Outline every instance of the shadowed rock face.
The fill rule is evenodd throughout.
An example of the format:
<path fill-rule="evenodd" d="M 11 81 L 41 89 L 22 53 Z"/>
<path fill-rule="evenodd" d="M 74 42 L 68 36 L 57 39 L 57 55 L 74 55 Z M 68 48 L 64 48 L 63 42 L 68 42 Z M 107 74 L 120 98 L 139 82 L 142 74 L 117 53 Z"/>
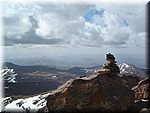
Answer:
<path fill-rule="evenodd" d="M 109 77 L 107 73 L 102 75 L 96 76 L 92 76 L 89 78 L 85 77 L 83 78 L 78 78 L 71 81 L 68 81 L 65 85 L 60 88 L 54 93 L 48 96 L 47 99 L 47 107 L 49 112 L 55 111 L 56 112 L 74 112 L 78 111 L 81 112 L 98 111 L 105 112 L 112 111 L 110 112 L 123 111 L 127 111 L 132 109 L 133 111 L 134 99 L 134 92 L 130 89 L 139 82 L 139 78 L 135 77 L 124 77 L 126 76 L 120 77 Z"/>
<path fill-rule="evenodd" d="M 135 86 L 131 89 L 134 90 L 135 94 L 135 98 L 136 100 L 140 100 L 144 99 L 149 100 L 150 96 L 149 94 L 150 90 L 150 78 L 146 78 L 148 79 L 144 79 L 139 82 L 138 85 Z"/>

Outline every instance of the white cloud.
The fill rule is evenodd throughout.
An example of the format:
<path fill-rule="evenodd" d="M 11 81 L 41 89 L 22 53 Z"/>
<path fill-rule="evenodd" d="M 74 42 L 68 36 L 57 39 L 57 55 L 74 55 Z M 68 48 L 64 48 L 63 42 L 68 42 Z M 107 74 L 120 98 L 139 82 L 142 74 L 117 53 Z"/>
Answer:
<path fill-rule="evenodd" d="M 118 4 L 106 4 L 102 5 L 97 5 L 97 7 L 103 8 L 105 9 L 112 14 L 116 14 L 120 16 L 119 17 L 127 21 L 129 25 L 129 27 L 130 25 L 132 29 L 137 32 L 141 32 L 145 31 L 146 13 L 146 4 L 120 4 L 122 5 Z"/>
<path fill-rule="evenodd" d="M 85 4 L 77 5 L 64 5 L 57 4 L 59 5 L 49 4 L 18 4 L 9 4 L 4 7 L 8 8 L 5 11 L 5 17 L 6 35 L 24 34 L 32 28 L 33 24 L 29 18 L 29 16 L 33 15 L 37 22 L 37 26 L 35 29 L 35 36 L 39 36 L 45 44 L 44 40 L 53 39 L 60 39 L 65 40 L 57 45 L 63 46 L 61 45 L 70 46 L 90 46 L 95 47 L 95 46 L 99 47 L 107 45 L 118 47 L 125 46 L 123 47 L 132 46 L 137 46 L 144 43 L 145 39 L 141 38 L 137 41 L 132 41 L 137 37 L 144 37 L 145 27 L 145 5 L 112 5 L 114 6 L 106 5 L 89 5 Z M 99 10 L 99 8 L 105 9 L 103 15 L 97 15 L 90 17 L 92 21 L 86 21 L 84 17 L 90 8 Z"/>

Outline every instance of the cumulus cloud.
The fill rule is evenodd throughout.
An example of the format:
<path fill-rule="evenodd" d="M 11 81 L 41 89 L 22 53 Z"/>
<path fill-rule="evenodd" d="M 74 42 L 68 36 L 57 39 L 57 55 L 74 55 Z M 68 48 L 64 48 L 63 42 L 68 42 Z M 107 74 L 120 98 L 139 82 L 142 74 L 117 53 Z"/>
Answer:
<path fill-rule="evenodd" d="M 39 36 L 35 33 L 37 28 L 38 28 L 38 23 L 34 17 L 32 16 L 29 17 L 29 18 L 32 25 L 32 26 L 28 31 L 23 34 L 15 34 L 7 37 L 6 35 L 5 39 L 6 41 L 5 45 L 8 46 L 12 46 L 14 44 L 54 44 L 59 43 L 65 41 L 62 39 L 57 38 L 45 39 Z"/>
<path fill-rule="evenodd" d="M 120 47 L 137 46 L 144 43 L 145 39 L 145 5 L 118 5 L 114 6 L 104 5 L 91 5 L 83 4 L 79 5 L 75 4 L 70 5 L 60 4 L 59 5 L 53 4 L 31 4 L 27 5 L 17 4 L 6 4 L 4 19 L 5 23 L 5 34 L 6 36 L 5 41 L 5 45 L 24 44 L 35 44 L 40 45 L 38 44 L 52 45 L 63 46 L 61 45 L 68 46 L 88 46 L 92 47 L 111 46 Z M 141 37 L 136 41 L 137 37 Z"/>

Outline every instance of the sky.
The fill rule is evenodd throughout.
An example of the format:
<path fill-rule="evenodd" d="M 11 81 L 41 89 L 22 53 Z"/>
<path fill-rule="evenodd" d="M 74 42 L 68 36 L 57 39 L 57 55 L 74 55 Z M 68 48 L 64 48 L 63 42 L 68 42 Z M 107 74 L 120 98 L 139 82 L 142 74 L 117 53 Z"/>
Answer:
<path fill-rule="evenodd" d="M 105 61 L 105 54 L 110 52 L 114 54 L 119 64 L 125 62 L 129 64 L 134 64 L 140 67 L 146 68 L 146 41 L 146 10 L 145 3 L 141 4 L 111 4 L 107 3 L 91 4 L 64 4 L 46 3 L 44 2 L 36 3 L 5 2 L 2 6 L 3 6 L 3 11 L 2 15 L 4 22 L 4 60 L 23 65 L 30 65 L 37 64 L 59 66 L 67 65 L 72 66 L 92 66 L 100 64 L 101 66 Z"/>

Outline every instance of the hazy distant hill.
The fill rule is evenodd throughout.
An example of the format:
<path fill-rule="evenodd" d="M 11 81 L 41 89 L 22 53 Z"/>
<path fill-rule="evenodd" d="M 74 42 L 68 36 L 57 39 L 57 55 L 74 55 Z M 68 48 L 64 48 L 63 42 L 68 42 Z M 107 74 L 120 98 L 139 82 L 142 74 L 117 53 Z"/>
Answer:
<path fill-rule="evenodd" d="M 65 70 L 55 69 L 57 68 L 52 68 L 44 66 L 37 65 L 29 66 L 23 66 L 14 64 L 9 62 L 5 62 L 4 65 L 4 67 L 8 67 L 14 69 L 15 71 L 20 73 L 21 71 L 21 73 L 28 72 L 42 71 L 47 72 L 51 72 L 54 71 L 52 72 L 57 71 L 63 71 Z"/>
<path fill-rule="evenodd" d="M 69 69 L 59 69 L 51 67 L 37 65 L 31 66 L 22 66 L 8 62 L 5 62 L 3 66 L 4 67 L 3 72 L 5 80 L 5 94 L 6 96 L 13 95 L 29 95 L 46 91 L 53 89 L 55 89 L 60 85 L 64 83 L 71 78 L 87 76 L 89 76 L 97 73 L 101 66 L 89 67 L 73 67 Z M 131 65 L 123 63 L 119 65 L 121 73 L 121 74 L 125 74 L 127 76 L 137 76 L 143 78 L 145 78 L 147 75 L 147 71 L 146 69 L 142 69 L 130 64 Z"/>

